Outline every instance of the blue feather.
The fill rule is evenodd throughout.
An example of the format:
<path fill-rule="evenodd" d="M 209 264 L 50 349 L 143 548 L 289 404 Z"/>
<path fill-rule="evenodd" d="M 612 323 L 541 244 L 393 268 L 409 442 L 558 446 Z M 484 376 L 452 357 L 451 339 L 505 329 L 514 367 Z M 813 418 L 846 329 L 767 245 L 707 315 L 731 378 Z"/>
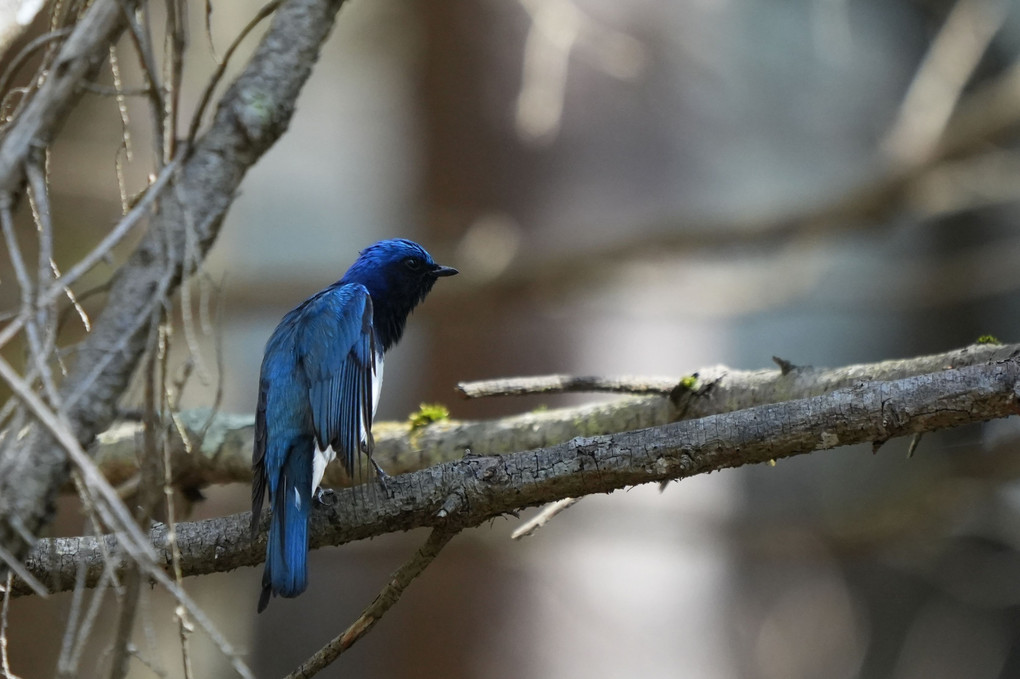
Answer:
<path fill-rule="evenodd" d="M 259 611 L 263 610 L 268 603 L 270 592 L 274 591 L 282 596 L 293 597 L 304 591 L 307 585 L 308 519 L 311 507 L 311 466 L 308 452 L 310 442 L 299 438 L 291 448 L 282 469 L 274 482 L 270 476 L 270 490 L 272 513 L 267 552 L 267 562 L 263 577 L 263 589 L 259 604 Z"/>
<path fill-rule="evenodd" d="M 326 462 L 338 455 L 350 476 L 353 472 L 357 453 L 363 450 L 371 457 L 371 427 L 381 379 L 383 353 L 400 340 L 408 315 L 427 295 L 438 278 L 458 273 L 455 269 L 437 265 L 420 245 L 403 239 L 382 241 L 365 249 L 341 280 L 316 294 L 285 315 L 266 345 L 260 376 L 253 451 L 252 534 L 257 534 L 264 499 L 268 491 L 271 512 L 266 562 L 258 609 L 261 613 L 273 594 L 293 598 L 307 587 L 308 522 L 313 497 Z"/>

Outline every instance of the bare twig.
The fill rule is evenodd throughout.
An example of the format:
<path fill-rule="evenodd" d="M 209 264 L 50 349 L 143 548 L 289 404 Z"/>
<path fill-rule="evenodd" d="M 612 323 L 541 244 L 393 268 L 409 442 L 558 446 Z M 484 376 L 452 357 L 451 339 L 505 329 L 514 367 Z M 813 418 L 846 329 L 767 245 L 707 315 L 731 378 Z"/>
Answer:
<path fill-rule="evenodd" d="M 56 130 L 77 98 L 80 82 L 91 80 L 107 56 L 108 47 L 124 27 L 124 13 L 138 4 L 138 0 L 102 0 L 93 3 L 83 14 L 60 49 L 46 79 L 17 116 L 4 130 L 0 143 L 0 192 L 16 192 L 22 182 L 24 162 L 35 149 L 50 142 Z"/>
<path fill-rule="evenodd" d="M 223 56 L 218 62 L 217 67 L 206 86 L 193 115 L 187 138 L 189 145 L 196 137 L 206 108 L 211 100 L 213 92 L 225 73 L 228 64 L 233 54 L 243 41 L 256 26 L 278 9 L 283 0 L 272 0 L 260 9 L 257 13 L 234 39 Z M 208 20 L 211 13 L 210 9 L 206 15 Z"/>
<path fill-rule="evenodd" d="M 218 55 L 212 35 L 212 17 L 213 9 L 211 0 L 204 0 L 204 28 L 210 51 L 213 59 L 216 63 L 220 63 L 222 60 Z"/>
<path fill-rule="evenodd" d="M 162 322 L 154 322 L 150 334 L 144 385 L 144 415 L 143 444 L 138 453 L 138 462 L 140 481 L 133 505 L 136 520 L 143 529 L 147 529 L 161 498 L 161 492 L 163 471 L 158 432 L 163 428 L 161 414 L 163 410 L 162 395 L 164 391 L 162 366 L 165 346 L 162 340 Z M 131 652 L 131 641 L 140 602 L 143 573 L 141 565 L 131 565 L 124 578 L 125 586 L 120 594 L 120 609 L 113 643 L 110 679 L 121 679 L 127 675 Z"/>
<path fill-rule="evenodd" d="M 117 543 L 131 557 L 132 563 L 142 567 L 150 577 L 162 585 L 187 609 L 231 663 L 236 672 L 242 677 L 252 677 L 251 672 L 223 637 L 185 592 L 172 581 L 156 562 L 154 548 L 134 523 L 132 518 L 114 490 L 103 477 L 71 433 L 69 427 L 59 419 L 19 377 L 7 361 L 0 357 L 0 375 L 64 449 L 72 462 L 85 479 L 85 487 L 96 494 L 102 502 L 97 503 L 96 507 L 105 524 L 116 530 Z"/>
<path fill-rule="evenodd" d="M 12 554 L 0 545 L 0 562 L 6 564 L 7 568 L 19 577 L 31 590 L 35 594 L 44 598 L 48 596 L 47 588 Z"/>
<path fill-rule="evenodd" d="M 167 89 L 165 100 L 164 121 L 166 132 L 166 143 L 163 149 L 163 157 L 162 162 L 166 162 L 176 154 L 180 97 L 183 68 L 183 55 L 186 44 L 187 31 L 185 5 L 181 0 L 166 0 L 167 25 L 164 46 L 164 79 Z"/>
<path fill-rule="evenodd" d="M 288 675 L 286 679 L 306 679 L 315 675 L 327 667 L 367 633 L 399 599 L 409 584 L 426 569 L 458 531 L 437 527 L 432 530 L 426 541 L 407 562 L 398 569 L 374 600 L 350 626 Z"/>
<path fill-rule="evenodd" d="M 143 577 L 139 571 L 139 566 L 132 565 L 124 578 L 124 587 L 119 597 L 120 601 L 120 606 L 114 638 L 112 642 L 112 653 L 110 679 L 121 679 L 127 675 L 130 658 L 131 639 L 138 610 Z"/>
<path fill-rule="evenodd" d="M 130 127 L 130 117 L 127 104 L 127 95 L 124 91 L 116 45 L 111 44 L 109 50 L 109 59 L 113 82 L 113 88 L 121 125 L 121 143 L 115 158 L 115 172 L 118 184 L 122 214 L 126 214 L 130 208 L 130 201 L 124 164 L 133 162 L 133 148 Z M 151 83 L 144 88 L 147 97 L 151 98 Z"/>
<path fill-rule="evenodd" d="M 131 37 L 145 80 L 145 85 L 150 103 L 151 128 L 153 135 L 154 154 L 158 165 L 162 165 L 168 157 L 164 157 L 166 146 L 165 138 L 167 133 L 165 122 L 167 106 L 164 100 L 164 92 L 152 43 L 147 7 L 142 21 L 134 12 L 125 12 Z"/>
<path fill-rule="evenodd" d="M 40 48 L 65 37 L 71 32 L 70 26 L 60 29 L 54 30 L 35 38 L 22 48 L 14 59 L 10 61 L 0 78 L 0 93 L 6 100 L 7 89 L 10 82 L 27 59 Z M 6 119 L 0 118 L 0 123 L 7 123 Z"/>
<path fill-rule="evenodd" d="M 883 149 L 895 163 L 910 165 L 922 162 L 935 148 L 942 136 L 962 92 L 992 39 L 1001 26 L 1006 14 L 1006 4 L 1000 0 L 957 0 L 941 29 L 933 41 L 905 96 L 898 117 L 882 145 Z"/>
<path fill-rule="evenodd" d="M 46 289 L 53 278 L 53 227 L 51 215 L 47 174 L 47 153 L 37 153 L 27 164 L 26 173 L 30 190 L 28 195 L 38 235 L 39 250 L 35 283 L 37 292 Z M 56 324 L 51 322 L 56 316 L 56 308 L 54 300 L 43 301 L 36 298 L 30 311 L 32 320 L 26 330 L 33 361 L 48 398 L 55 408 L 61 409 L 61 400 L 58 393 L 57 384 L 50 367 L 50 358 L 56 346 Z"/>
<path fill-rule="evenodd" d="M 509 378 L 458 383 L 457 389 L 464 397 L 469 399 L 499 396 L 509 396 L 582 392 L 598 392 L 636 394 L 644 395 L 648 394 L 669 395 L 679 384 L 680 379 L 667 377 L 646 377 L 624 376 L 617 377 L 549 375 L 549 376 Z"/>
<path fill-rule="evenodd" d="M 120 88 L 116 86 L 108 86 L 95 83 L 85 82 L 80 85 L 87 92 L 101 96 L 120 98 L 121 97 L 150 97 L 149 88 L 145 87 L 127 88 Z"/>
<path fill-rule="evenodd" d="M 52 284 L 50 289 L 44 293 L 42 299 L 47 301 L 59 295 L 102 260 L 110 254 L 112 250 L 143 217 L 147 215 L 168 184 L 181 164 L 181 153 L 171 161 L 165 165 L 155 179 L 136 202 L 131 210 L 121 218 L 115 227 L 88 253 L 83 257 L 69 270 Z"/>
<path fill-rule="evenodd" d="M 109 254 L 112 250 L 148 212 L 179 166 L 179 157 L 164 168 L 156 179 L 137 203 L 100 242 L 97 246 L 75 264 L 70 270 L 53 282 L 49 289 L 40 294 L 40 303 L 50 303 L 60 295 L 64 294 L 73 299 L 70 289 L 72 284 Z M 0 347 L 4 346 L 23 328 L 28 317 L 25 313 L 21 313 L 5 326 L 0 333 Z"/>
<path fill-rule="evenodd" d="M 5 583 L 2 588 L 2 602 L 0 602 L 0 671 L 5 679 L 18 679 L 11 671 L 8 654 L 7 632 L 10 595 L 12 584 L 12 574 L 10 571 L 6 574 Z"/>
<path fill-rule="evenodd" d="M 43 386 L 50 403 L 57 407 L 59 402 L 56 386 L 46 360 L 46 354 L 40 334 L 35 297 L 36 284 L 31 279 L 14 231 L 10 200 L 0 200 L 0 226 L 20 290 L 21 304 L 21 312 L 17 318 L 25 320 L 26 336 L 33 373 L 43 378 Z"/>
<path fill-rule="evenodd" d="M 182 325 L 184 336 L 191 358 L 197 368 L 201 380 L 205 383 L 210 382 L 210 375 L 203 359 L 194 320 L 192 300 L 192 278 L 201 265 L 201 255 L 196 242 L 195 230 L 191 215 L 186 213 L 185 250 L 182 265 L 182 279 L 180 287 L 180 304 Z M 186 197 L 179 194 L 178 199 L 184 201 Z"/>
<path fill-rule="evenodd" d="M 511 538 L 516 540 L 531 536 L 539 529 L 543 527 L 553 518 L 578 502 L 581 498 L 576 498 L 571 497 L 561 499 L 546 506 L 534 517 L 523 524 L 511 534 Z"/>
<path fill-rule="evenodd" d="M 22 311 L 19 317 L 26 316 L 31 320 L 32 316 L 33 297 L 34 286 L 29 275 L 14 229 L 11 201 L 5 197 L 0 202 L 0 224 L 10 260 L 20 289 Z"/>
<path fill-rule="evenodd" d="M 77 627 L 76 633 L 71 628 L 71 624 L 69 620 L 68 634 L 64 639 L 71 644 L 66 651 L 62 648 L 60 657 L 58 661 L 58 675 L 70 679 L 80 676 L 79 667 L 83 655 L 87 646 L 88 639 L 94 629 L 107 594 L 113 588 L 121 587 L 114 576 L 112 566 L 115 560 L 111 560 L 91 598 L 85 613 Z M 84 590 L 84 583 L 74 591 Z"/>
<path fill-rule="evenodd" d="M 176 532 L 176 514 L 174 498 L 172 460 L 168 427 L 162 426 L 161 431 L 160 450 L 163 474 L 161 485 L 166 509 L 168 545 L 171 557 L 171 570 L 175 584 L 183 589 L 180 552 Z M 183 606 L 178 606 L 175 610 L 181 647 L 183 668 L 185 679 L 190 679 L 194 676 L 192 667 L 189 640 L 193 627 Z M 177 403 L 169 400 L 167 387 L 165 383 L 167 368 L 169 326 L 165 324 L 161 327 L 161 340 L 159 344 L 160 374 L 162 381 L 161 388 L 162 412 L 172 412 L 177 409 Z"/>
<path fill-rule="evenodd" d="M 78 633 L 82 629 L 79 625 L 82 621 L 82 610 L 87 590 L 85 586 L 85 570 L 83 565 L 79 565 L 75 586 L 72 593 L 70 608 L 66 617 L 66 623 L 57 662 L 57 677 L 68 677 L 77 675 L 77 664 L 71 665 L 72 654 L 77 638 L 80 642 L 86 635 Z M 105 593 L 105 588 L 102 580 L 94 591 L 92 598 L 93 603 Z"/>

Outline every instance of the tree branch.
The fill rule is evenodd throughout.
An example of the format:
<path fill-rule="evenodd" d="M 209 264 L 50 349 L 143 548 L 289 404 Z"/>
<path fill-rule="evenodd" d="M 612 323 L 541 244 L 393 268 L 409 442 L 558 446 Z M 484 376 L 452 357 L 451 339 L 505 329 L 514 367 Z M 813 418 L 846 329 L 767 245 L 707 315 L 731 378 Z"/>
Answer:
<path fill-rule="evenodd" d="M 640 378 L 612 378 L 556 376 L 495 380 L 460 384 L 458 389 L 472 397 L 499 394 L 556 393 L 575 390 L 650 393 L 659 395 L 620 399 L 611 402 L 537 411 L 491 421 L 442 420 L 417 430 L 406 422 L 381 422 L 375 424 L 375 459 L 392 474 L 402 474 L 462 458 L 465 450 L 488 456 L 551 446 L 576 437 L 620 432 L 822 394 L 868 381 L 897 379 L 934 372 L 947 368 L 979 365 L 1020 355 L 1020 345 L 990 345 L 984 344 L 928 356 L 832 368 L 792 366 L 782 370 L 738 371 L 720 365 L 698 370 L 693 388 L 680 387 L 680 377 Z M 249 482 L 254 416 L 197 409 L 179 413 L 177 420 L 190 439 L 185 444 L 176 428 L 170 432 L 175 486 L 193 489 L 216 483 Z M 122 423 L 99 435 L 92 451 L 96 462 L 113 485 L 123 484 L 138 474 L 137 451 L 142 444 L 143 427 L 136 423 Z M 328 466 L 323 483 L 336 488 L 353 484 L 338 464 Z"/>
<path fill-rule="evenodd" d="M 1014 357 L 982 365 L 948 369 L 891 381 L 866 382 L 820 395 L 617 434 L 576 438 L 558 445 L 506 455 L 473 456 L 390 479 L 386 501 L 372 497 L 373 484 L 337 492 L 334 504 L 314 513 L 311 522 L 311 547 L 340 544 L 385 533 L 420 527 L 471 526 L 519 509 L 564 498 L 607 492 L 639 484 L 684 478 L 704 473 L 859 443 L 882 443 L 894 437 L 949 428 L 1015 414 L 1020 380 L 1020 360 Z M 225 571 L 262 562 L 265 549 L 264 529 L 253 541 L 248 533 L 248 513 L 177 525 L 181 570 L 186 576 Z M 95 584 L 104 570 L 103 547 L 114 548 L 114 537 L 52 538 L 40 541 L 25 560 L 30 572 L 55 591 L 73 588 L 78 569 L 84 567 L 86 583 Z M 166 527 L 158 524 L 149 532 L 153 546 L 169 564 Z M 19 595 L 29 592 L 20 582 L 14 588 Z"/>
<path fill-rule="evenodd" d="M 62 385 L 61 394 L 69 421 L 78 440 L 87 443 L 114 420 L 115 407 L 143 353 L 153 309 L 165 303 L 180 281 L 186 256 L 201 259 L 210 248 L 245 173 L 285 131 L 293 113 L 296 99 L 308 77 L 343 0 L 292 0 L 281 5 L 271 25 L 243 72 L 224 94 L 209 130 L 188 152 L 171 190 L 161 196 L 146 235 L 115 277 L 106 304 L 91 333 L 80 346 L 75 365 Z M 49 519 L 48 507 L 56 491 L 67 479 L 66 454 L 50 436 L 37 428 L 19 445 L 0 450 L 0 544 L 19 557 L 28 549 L 24 535 L 36 533 Z M 19 182 L 17 147 L 5 156 L 9 137 L 21 128 L 12 128 L 0 149 L 0 189 L 14 190 Z M 50 76 L 54 83 L 66 73 L 79 73 L 77 63 L 59 59 Z M 89 33 L 104 54 L 111 33 Z M 123 11 L 117 1 L 97 2 L 92 9 L 115 7 L 114 14 Z M 77 45 L 77 29 L 63 49 Z M 44 97 L 41 89 L 29 106 Z M 27 110 L 21 119 L 32 119 Z"/>
<path fill-rule="evenodd" d="M 426 541 L 393 575 L 374 600 L 346 630 L 328 643 L 284 679 L 308 679 L 323 670 L 365 635 L 398 600 L 406 589 L 438 555 L 443 548 L 456 534 L 455 530 L 434 528 Z"/>

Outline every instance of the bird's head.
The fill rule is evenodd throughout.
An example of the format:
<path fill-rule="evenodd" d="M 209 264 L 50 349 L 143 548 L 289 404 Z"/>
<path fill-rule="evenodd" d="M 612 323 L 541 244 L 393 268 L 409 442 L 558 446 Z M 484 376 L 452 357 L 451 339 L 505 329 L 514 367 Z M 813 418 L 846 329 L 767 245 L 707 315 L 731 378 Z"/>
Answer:
<path fill-rule="evenodd" d="M 424 248 L 417 243 L 404 239 L 391 239 L 378 242 L 361 251 L 357 259 L 344 276 L 340 283 L 361 283 L 367 288 L 372 298 L 376 320 L 390 326 L 391 332 L 386 332 L 387 339 L 398 340 L 407 316 L 428 294 L 438 278 L 455 275 L 459 272 L 451 267 L 438 265 Z M 388 346 L 391 342 L 383 342 Z"/>
<path fill-rule="evenodd" d="M 367 287 L 375 303 L 385 298 L 412 300 L 412 306 L 422 301 L 439 277 L 450 276 L 459 273 L 456 269 L 436 264 L 427 251 L 417 243 L 404 239 L 391 239 L 378 242 L 361 251 L 358 258 L 345 275 L 343 281 L 361 283 Z"/>

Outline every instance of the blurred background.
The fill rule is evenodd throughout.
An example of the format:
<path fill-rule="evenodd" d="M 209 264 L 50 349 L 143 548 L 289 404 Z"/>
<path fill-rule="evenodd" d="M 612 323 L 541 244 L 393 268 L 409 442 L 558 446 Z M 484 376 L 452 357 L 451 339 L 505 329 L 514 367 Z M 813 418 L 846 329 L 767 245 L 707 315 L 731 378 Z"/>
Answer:
<path fill-rule="evenodd" d="M 463 275 L 441 282 L 389 357 L 379 419 L 403 419 L 423 401 L 443 401 L 457 418 L 482 418 L 590 401 L 586 396 L 465 402 L 452 392 L 457 381 L 543 373 L 682 375 L 716 363 L 744 369 L 769 368 L 774 354 L 800 365 L 837 366 L 950 350 L 988 333 L 1010 342 L 1020 337 L 1020 155 L 1020 7 L 1006 0 L 635 0 L 484 0 L 477 2 L 348 2 L 286 135 L 249 175 L 192 293 L 209 301 L 211 322 L 193 339 L 201 364 L 181 405 L 212 405 L 236 412 L 252 411 L 263 343 L 286 310 L 341 275 L 362 247 L 383 237 L 412 237 Z M 1007 421 L 927 437 L 908 461 L 905 440 L 893 440 L 874 456 L 868 448 L 845 448 L 755 467 L 585 499 L 528 540 L 510 541 L 519 519 L 508 517 L 459 535 L 371 633 L 322 676 L 484 678 L 604 677 L 977 679 L 1020 676 L 1020 492 L 1016 425 Z M 255 616 L 261 568 L 191 579 L 186 587 L 262 677 L 286 673 L 353 621 L 426 534 L 409 533 L 312 553 L 309 591 Z M 51 157 L 59 251 L 69 261 L 104 234 L 120 213 L 115 165 L 122 134 L 115 100 L 94 95 L 82 101 Z M 13 600 L 9 629 L 12 669 L 26 678 L 53 674 L 71 596 Z M 167 596 L 145 593 L 131 676 L 181 676 L 178 633 Z M 193 4 L 183 110 L 193 108 L 213 67 L 201 7 Z M 214 3 L 211 38 L 219 54 L 252 14 L 246 3 Z M 209 488 L 191 519 L 247 510 L 249 489 L 238 487 Z M 958 139 L 952 111 L 1004 117 L 1006 124 L 944 152 L 945 139 Z M 102 640 L 116 616 L 111 594 L 99 614 L 98 639 L 82 664 L 82 677 L 108 673 Z M 199 632 L 192 646 L 197 676 L 227 676 L 230 667 Z M 135 145 L 146 145 L 146 103 L 130 101 Z M 56 532 L 82 531 L 76 501 L 66 498 Z M 152 165 L 127 161 L 127 179 L 137 191 Z"/>

